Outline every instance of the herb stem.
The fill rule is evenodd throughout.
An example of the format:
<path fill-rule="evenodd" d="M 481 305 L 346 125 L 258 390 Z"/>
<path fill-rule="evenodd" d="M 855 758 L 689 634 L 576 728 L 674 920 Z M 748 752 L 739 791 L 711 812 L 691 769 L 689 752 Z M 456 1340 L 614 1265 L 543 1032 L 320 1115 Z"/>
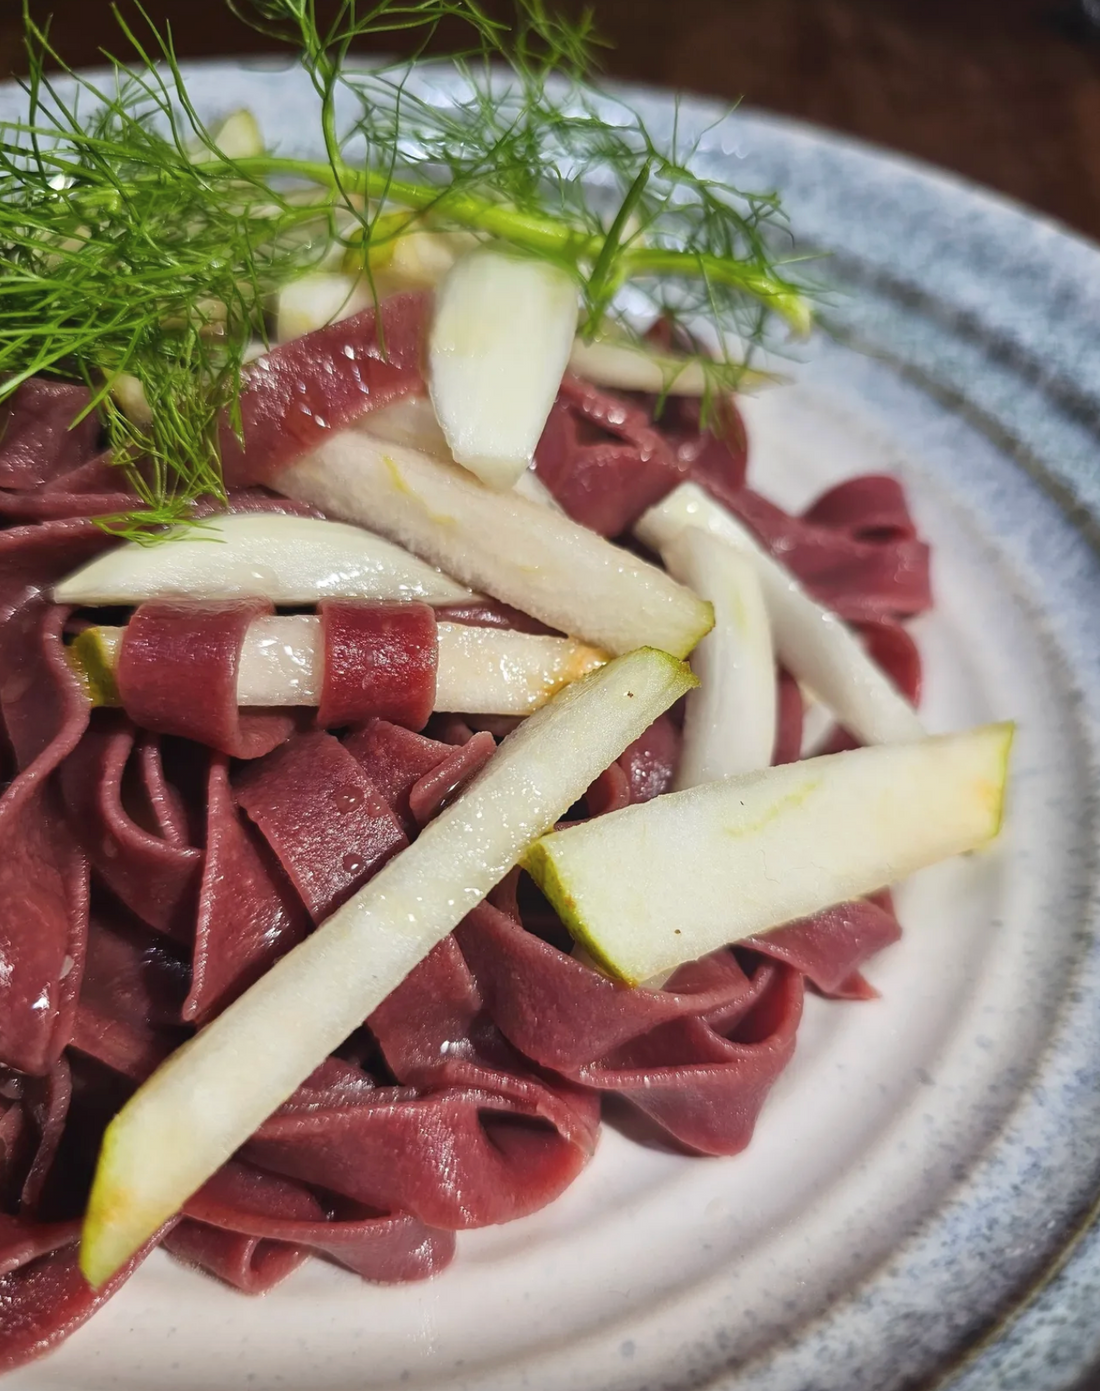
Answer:
<path fill-rule="evenodd" d="M 241 172 L 250 177 L 297 177 L 348 194 L 384 199 L 423 214 L 429 220 L 441 220 L 485 232 L 538 255 L 600 266 L 609 238 L 621 232 L 616 223 L 606 236 L 595 235 L 556 218 L 532 213 L 475 194 L 393 179 L 385 170 L 357 169 L 342 162 L 319 162 L 272 156 L 256 156 L 235 161 Z M 812 322 L 810 303 L 794 286 L 751 262 L 671 248 L 640 247 L 621 251 L 621 279 L 648 276 L 673 275 L 712 279 L 737 288 L 758 299 L 789 322 L 798 333 L 808 333 Z"/>
<path fill-rule="evenodd" d="M 259 178 L 277 176 L 298 177 L 338 191 L 374 198 L 383 198 L 425 215 L 434 214 L 465 226 L 483 230 L 544 254 L 571 254 L 581 258 L 597 256 L 603 240 L 572 228 L 557 219 L 531 214 L 477 195 L 392 179 L 386 171 L 353 168 L 341 162 L 335 169 L 330 163 L 266 156 L 258 156 L 236 161 L 243 173 Z"/>
<path fill-rule="evenodd" d="M 647 160 L 629 188 L 605 237 L 589 278 L 589 291 L 590 311 L 586 331 L 594 334 L 603 316 L 603 304 L 609 301 L 622 278 L 622 269 L 615 264 L 632 215 L 644 192 L 651 174 L 651 163 Z"/>
<path fill-rule="evenodd" d="M 691 275 L 693 271 L 697 276 L 736 287 L 760 300 L 788 321 L 799 334 L 808 333 L 812 326 L 812 310 L 808 299 L 795 286 L 749 262 L 702 253 L 660 248 L 640 248 L 624 252 L 624 268 L 627 276 Z"/>

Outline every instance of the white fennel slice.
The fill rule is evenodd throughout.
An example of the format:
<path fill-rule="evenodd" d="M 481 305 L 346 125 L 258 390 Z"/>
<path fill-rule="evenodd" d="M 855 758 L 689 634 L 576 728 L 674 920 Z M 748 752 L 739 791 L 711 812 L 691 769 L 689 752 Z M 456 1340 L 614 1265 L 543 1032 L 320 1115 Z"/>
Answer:
<path fill-rule="evenodd" d="M 573 639 L 450 623 L 437 624 L 438 654 L 434 708 L 439 711 L 524 716 L 545 704 L 558 690 L 605 663 L 608 655 Z M 321 619 L 308 615 L 260 617 L 249 624 L 240 649 L 237 676 L 237 704 L 242 707 L 317 706 L 320 702 L 324 673 L 324 641 Z M 124 627 L 98 625 L 83 630 L 67 650 L 71 663 L 82 679 L 94 705 L 117 703 L 117 688 L 114 677 L 126 631 Z"/>
<path fill-rule="evenodd" d="M 751 560 L 717 538 L 697 528 L 686 528 L 661 551 L 669 573 L 714 605 L 715 625 L 694 650 L 690 663 L 701 684 L 687 699 L 681 752 L 676 781 L 678 789 L 766 767 L 771 763 L 776 741 L 777 713 L 776 667 L 769 620 L 756 567 Z"/>
<path fill-rule="evenodd" d="M 997 835 L 1001 822 L 1013 726 L 997 723 L 959 734 L 930 737 L 913 744 L 881 745 L 784 765 L 670 794 L 543 837 L 526 857 L 524 864 L 576 939 L 606 971 L 634 984 L 728 944 L 879 890 L 940 859 L 979 848 Z"/>
<path fill-rule="evenodd" d="M 428 372 L 432 403 L 454 459 L 492 488 L 509 489 L 530 464 L 565 371 L 577 323 L 579 299 L 576 282 L 566 271 L 549 263 L 480 248 L 459 260 L 438 287 L 429 341 Z"/>
<path fill-rule="evenodd" d="M 111 1122 L 104 1138 L 84 1224 L 80 1267 L 92 1285 L 101 1285 L 203 1183 L 461 920 L 626 746 L 695 682 L 686 666 L 665 654 L 648 649 L 621 658 L 569 687 L 510 735 L 467 790 L 353 897 L 148 1079 Z"/>
<path fill-rule="evenodd" d="M 811 599 L 795 578 L 763 548 L 749 530 L 694 483 L 679 484 L 662 502 L 647 511 L 635 526 L 635 534 L 647 545 L 659 552 L 688 525 L 706 530 L 751 558 L 757 567 L 779 660 L 793 675 L 810 687 L 846 729 L 865 743 L 912 742 L 926 733 L 916 712 L 866 652 L 856 636 L 838 616 Z"/>
<path fill-rule="evenodd" d="M 274 485 L 286 495 L 311 504 L 327 513 L 374 529 L 462 581 L 537 618 L 550 627 L 617 654 L 648 645 L 684 657 L 712 625 L 712 607 L 660 570 L 561 514 L 515 494 L 490 490 L 462 468 L 355 430 L 337 434 L 278 477 Z"/>
<path fill-rule="evenodd" d="M 621 390 L 634 390 L 653 394 L 701 397 L 716 385 L 721 367 L 717 362 L 710 372 L 701 358 L 659 353 L 642 345 L 609 338 L 598 338 L 590 342 L 577 338 L 570 353 L 569 370 L 596 385 Z M 738 390 L 750 390 L 775 383 L 779 379 L 772 374 L 745 368 L 737 374 Z"/>
<path fill-rule="evenodd" d="M 89 562 L 53 587 L 54 602 L 81 605 L 135 604 L 153 598 L 216 599 L 261 595 L 280 605 L 310 604 L 324 598 L 349 598 L 421 600 L 436 605 L 470 602 L 472 591 L 404 549 L 359 527 L 321 519 L 269 513 L 243 513 L 211 518 L 200 526 L 183 528 L 159 546 L 124 543 Z"/>

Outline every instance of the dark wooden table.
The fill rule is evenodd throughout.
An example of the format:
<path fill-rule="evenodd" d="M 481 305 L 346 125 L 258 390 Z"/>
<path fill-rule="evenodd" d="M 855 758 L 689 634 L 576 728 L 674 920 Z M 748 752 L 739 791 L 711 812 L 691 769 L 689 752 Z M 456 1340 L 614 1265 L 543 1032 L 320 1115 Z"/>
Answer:
<path fill-rule="evenodd" d="M 598 28 L 614 44 L 605 61 L 611 75 L 737 99 L 813 121 L 928 159 L 1011 195 L 1100 241 L 1100 32 L 1083 17 L 1090 3 L 1100 18 L 1100 0 L 594 0 Z M 272 46 L 228 16 L 223 0 L 145 0 L 153 18 L 171 20 L 181 57 L 256 51 Z M 54 34 L 67 59 L 76 64 L 92 63 L 111 29 L 106 0 L 30 0 L 35 16 L 54 15 Z M 0 0 L 0 71 L 20 70 L 20 0 Z M 490 0 L 487 9 L 504 15 L 510 6 Z"/>

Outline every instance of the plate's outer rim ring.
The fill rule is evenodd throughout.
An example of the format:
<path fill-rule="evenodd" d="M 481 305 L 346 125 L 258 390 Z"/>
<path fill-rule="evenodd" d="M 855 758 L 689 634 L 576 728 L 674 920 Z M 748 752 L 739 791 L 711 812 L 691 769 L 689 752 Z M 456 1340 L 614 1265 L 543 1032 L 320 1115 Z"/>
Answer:
<path fill-rule="evenodd" d="M 925 305 L 937 315 L 970 316 L 987 345 L 1003 347 L 1022 364 L 1048 363 L 1044 384 L 1065 383 L 1093 420 L 1100 423 L 1100 357 L 1089 338 L 1088 324 L 1100 324 L 1100 249 L 1074 232 L 999 193 L 979 187 L 923 161 L 773 113 L 741 108 L 735 117 L 744 129 L 794 142 L 858 167 L 863 172 L 904 178 L 911 189 L 920 191 L 932 209 L 949 202 L 955 210 L 964 205 L 972 213 L 986 250 L 992 245 L 1022 264 L 1059 265 L 1059 316 L 1052 315 L 1049 298 L 1015 303 L 1014 313 L 1000 313 L 1005 306 L 995 298 L 976 304 L 963 294 L 961 304 L 949 294 L 930 295 L 917 265 L 898 281 L 896 267 L 849 248 L 852 264 L 872 268 L 872 281 L 890 293 L 891 283 L 917 306 Z M 1047 1289 L 1072 1276 L 1072 1267 L 1082 1252 L 1100 1246 L 1100 1196 L 1093 1209 L 1067 1236 L 1067 1241 L 986 1336 L 933 1379 L 936 1387 L 946 1387 L 960 1372 L 978 1370 L 987 1352 L 1007 1336 L 1026 1336 L 1026 1318 Z M 1072 521 L 1074 512 L 1087 517 L 1090 544 L 1099 552 L 1100 482 L 1066 460 L 1037 469 L 1050 480 L 1052 493 Z M 288 65 L 244 58 L 182 63 L 184 75 L 235 73 L 253 75 L 282 70 Z M 683 102 L 683 113 L 709 125 L 729 110 L 711 98 L 691 96 Z M 633 100 L 667 102 L 670 94 L 635 85 L 616 86 L 615 90 Z M 0 83 L 0 101 L 15 89 L 11 81 Z M 1056 1028 L 1037 1065 L 1056 1047 Z M 1080 1376 L 1094 1365 L 1091 1358 L 1077 1368 Z M 958 288 L 949 278 L 944 289 Z M 725 1384 L 720 1374 L 711 1385 Z M 915 241 L 899 249 L 913 251 Z M 967 265 L 965 246 L 959 259 Z M 1018 454 L 1031 454 L 1023 445 Z"/>
<path fill-rule="evenodd" d="M 1034 1275 L 971 1346 L 961 1349 L 956 1357 L 944 1363 L 932 1381 L 921 1384 L 922 1391 L 947 1391 L 964 1372 L 980 1372 L 983 1357 L 998 1345 L 1068 1271 L 1083 1253 L 1100 1250 L 1100 1189 L 1088 1208 L 1065 1231 L 1067 1240 Z M 875 356 L 919 388 L 964 416 L 972 426 L 995 440 L 1061 508 L 1095 553 L 1100 554 L 1100 521 L 1091 512 L 1083 513 L 1066 487 L 1025 447 L 996 426 L 960 391 L 952 390 L 906 360 L 859 341 L 858 333 L 842 335 L 854 350 Z M 1037 1057 L 1029 1081 L 1041 1076 L 1045 1062 L 1057 1051 L 1059 1030 L 1067 1026 L 1064 1014 L 1059 1012 Z M 994 1149 L 1010 1127 L 1016 1110 L 1013 1106 L 975 1161 Z M 1080 1368 L 1080 1377 L 1100 1372 L 1100 1337 L 1098 1333 L 1096 1355 Z M 707 1383 L 708 1391 L 733 1391 L 734 1383 L 726 1382 L 724 1373 Z M 877 1272 L 889 1263 L 888 1257 L 862 1279 L 859 1290 L 873 1285 Z M 922 301 L 910 291 L 906 296 L 908 306 L 921 309 Z M 940 306 L 931 297 L 922 302 L 930 308 Z M 822 1311 L 821 1318 L 828 1318 L 829 1310 Z M 1090 1380 L 1087 1391 L 1096 1391 Z M 1079 958 L 1075 965 L 1078 970 L 1083 966 Z"/>
<path fill-rule="evenodd" d="M 1050 308 L 1024 318 L 1003 315 L 993 329 L 972 303 L 962 309 L 950 298 L 930 292 L 919 276 L 899 276 L 897 266 L 878 263 L 849 250 L 837 256 L 846 280 L 864 284 L 920 314 L 964 330 L 1009 369 L 1041 386 L 1091 430 L 1100 446 L 1100 353 L 1088 339 L 1088 318 L 1100 325 L 1100 295 L 1088 292 L 1080 297 L 1081 315 L 1049 325 L 1065 353 L 1051 353 L 1054 346 L 1046 330 Z M 995 230 L 1015 254 L 1033 266 L 1052 257 L 1064 260 L 1066 279 L 1094 292 L 1100 285 L 1100 248 L 1066 227 L 997 192 L 977 186 L 939 168 L 855 138 L 822 131 L 806 123 L 770 112 L 742 109 L 738 117 L 755 130 L 773 132 L 846 161 L 888 168 L 891 178 L 900 173 L 927 198 L 967 204 L 981 216 L 983 240 Z M 1025 1344 L 1031 1320 L 1047 1316 L 1038 1306 L 1063 1284 L 1062 1299 L 1073 1297 L 1075 1264 L 1100 1264 L 1100 1190 L 1089 1207 L 1064 1233 L 1065 1241 L 971 1347 L 963 1348 L 925 1385 L 945 1390 L 965 1374 L 968 1386 L 984 1386 L 983 1365 L 1007 1343 Z M 858 350 L 872 351 L 921 389 L 961 411 L 976 428 L 989 435 L 1051 496 L 1096 554 L 1100 554 L 1100 521 L 1095 502 L 1096 475 L 1082 474 L 1070 458 L 1053 467 L 973 404 L 964 389 L 952 386 L 925 369 L 872 343 L 860 344 L 858 331 L 844 335 Z M 1100 1332 L 1090 1355 L 1073 1369 L 1053 1368 L 1051 1386 L 1064 1387 L 1067 1370 L 1075 1382 L 1098 1370 Z M 1059 1047 L 1059 1034 L 1070 1025 L 1068 1004 L 1061 1010 L 1035 1063 L 1034 1077 Z M 1093 370 L 1084 386 L 1062 375 L 1070 366 L 1091 364 Z M 1090 1269 L 1081 1273 L 1082 1289 L 1090 1289 L 1097 1275 Z M 1043 370 L 1045 355 L 1053 355 L 1061 371 Z M 1012 1119 L 1011 1113 L 986 1149 L 994 1148 Z M 716 1389 L 728 1384 L 720 1374 L 710 1384 Z M 698 104 L 719 114 L 710 100 Z"/>

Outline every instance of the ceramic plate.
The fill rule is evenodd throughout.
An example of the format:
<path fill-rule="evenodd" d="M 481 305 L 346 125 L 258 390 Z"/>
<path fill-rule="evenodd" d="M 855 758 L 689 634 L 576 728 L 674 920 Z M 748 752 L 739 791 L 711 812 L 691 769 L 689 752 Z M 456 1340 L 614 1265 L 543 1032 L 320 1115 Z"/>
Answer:
<path fill-rule="evenodd" d="M 1089 1223 L 1100 1185 L 1100 948 L 1097 941 L 1097 742 L 1100 731 L 1100 252 L 1016 208 L 934 172 L 775 118 L 743 112 L 708 129 L 698 155 L 705 168 L 749 186 L 782 189 L 800 239 L 829 253 L 831 334 L 813 342 L 789 387 L 749 404 L 753 479 L 764 492 L 795 506 L 846 474 L 885 469 L 902 475 L 934 555 L 937 608 L 917 629 L 928 670 L 926 720 L 936 730 L 1007 716 L 1020 721 L 1008 830 L 996 853 L 918 875 L 898 896 L 906 937 L 871 964 L 880 1001 L 856 1005 L 810 1000 L 794 1063 L 769 1099 L 750 1150 L 734 1160 L 696 1160 L 638 1147 L 608 1128 L 592 1165 L 558 1203 L 526 1221 L 461 1236 L 456 1264 L 430 1284 L 378 1289 L 315 1260 L 262 1300 L 241 1297 L 157 1254 L 104 1310 L 55 1355 L 10 1377 L 12 1391 L 260 1388 L 601 1391 L 711 1387 L 751 1391 L 887 1391 L 904 1386 L 1049 1390 L 1069 1386 L 1100 1353 L 1100 1232 Z M 314 124 L 300 74 L 213 65 L 190 71 L 200 109 L 250 104 L 274 142 L 295 151 Z M 669 97 L 632 94 L 658 131 L 673 120 Z M 718 113 L 692 101 L 680 108 L 680 127 L 706 128 Z"/>

